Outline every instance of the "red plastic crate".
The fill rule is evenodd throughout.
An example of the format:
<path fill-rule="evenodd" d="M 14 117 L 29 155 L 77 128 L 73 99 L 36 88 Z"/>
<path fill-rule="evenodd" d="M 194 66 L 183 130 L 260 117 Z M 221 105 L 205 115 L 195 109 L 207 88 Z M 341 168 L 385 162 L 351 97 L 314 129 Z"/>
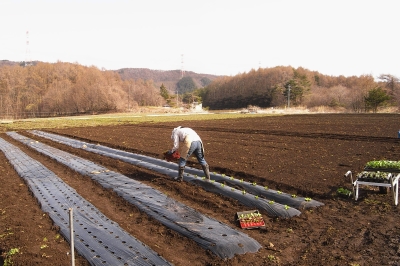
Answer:
<path fill-rule="evenodd" d="M 265 222 L 261 214 L 260 214 L 258 210 L 250 210 L 252 211 L 237 212 L 236 216 L 241 228 L 244 229 L 251 229 L 265 227 Z M 253 214 L 254 216 L 250 215 Z"/>

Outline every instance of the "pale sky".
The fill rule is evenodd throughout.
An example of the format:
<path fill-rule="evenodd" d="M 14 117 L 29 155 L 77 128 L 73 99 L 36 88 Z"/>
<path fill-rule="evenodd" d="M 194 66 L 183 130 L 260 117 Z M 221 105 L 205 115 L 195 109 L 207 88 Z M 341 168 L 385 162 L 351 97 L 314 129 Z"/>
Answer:
<path fill-rule="evenodd" d="M 350 76 L 390 74 L 400 78 L 400 41 L 399 34 L 400 18 L 397 0 L 172 0 L 0 0 L 0 60 L 21 61 L 68 62 L 112 70 L 123 68 L 146 68 L 160 70 L 184 70 L 198 73 L 220 75 L 234 75 L 247 72 L 253 69 L 283 66 L 301 67 L 327 75 L 338 76 Z"/>

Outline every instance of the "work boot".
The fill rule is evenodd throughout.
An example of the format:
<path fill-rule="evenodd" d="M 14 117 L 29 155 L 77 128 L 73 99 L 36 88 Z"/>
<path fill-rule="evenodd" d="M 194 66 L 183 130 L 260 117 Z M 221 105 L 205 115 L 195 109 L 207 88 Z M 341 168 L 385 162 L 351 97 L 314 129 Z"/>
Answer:
<path fill-rule="evenodd" d="M 209 180 L 210 180 L 209 165 L 207 164 L 203 165 L 201 165 L 206 178 Z"/>
<path fill-rule="evenodd" d="M 178 171 L 178 176 L 174 178 L 174 180 L 179 182 L 183 181 L 183 178 L 185 166 L 181 167 L 180 165 Z"/>

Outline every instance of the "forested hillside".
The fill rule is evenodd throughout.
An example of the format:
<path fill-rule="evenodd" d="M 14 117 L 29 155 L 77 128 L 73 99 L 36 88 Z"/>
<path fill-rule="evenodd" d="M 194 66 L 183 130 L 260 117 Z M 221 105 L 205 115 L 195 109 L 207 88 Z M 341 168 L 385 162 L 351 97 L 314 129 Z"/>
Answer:
<path fill-rule="evenodd" d="M 160 89 L 155 87 L 151 80 L 134 79 L 124 80 L 114 71 L 102 71 L 95 67 L 87 67 L 76 64 L 58 62 L 53 64 L 40 62 L 35 65 L 26 66 L 7 64 L 0 67 L 0 111 L 1 117 L 20 118 L 50 116 L 72 115 L 104 112 L 125 111 L 134 109 L 140 106 L 161 106 L 165 100 L 160 96 Z"/>
<path fill-rule="evenodd" d="M 261 107 L 286 107 L 303 106 L 309 108 L 323 106 L 357 112 L 376 111 L 383 106 L 393 106 L 398 107 L 400 103 L 400 82 L 398 78 L 388 74 L 381 74 L 377 81 L 370 75 L 356 76 L 346 77 L 342 76 L 336 77 L 324 75 L 314 71 L 310 71 L 300 67 L 296 69 L 289 67 L 275 67 L 256 70 L 230 77 L 225 77 L 217 79 L 213 83 L 206 87 L 203 97 L 203 106 L 207 106 L 211 109 L 229 109 L 244 108 L 249 105 L 253 105 Z"/>
<path fill-rule="evenodd" d="M 88 67 L 77 64 L 59 62 L 55 63 L 35 62 L 31 64 L 19 63 L 2 60 L 0 64 L 0 118 L 16 118 L 39 117 L 73 115 L 123 111 L 135 111 L 144 106 L 161 106 L 166 104 L 183 106 L 182 103 L 202 102 L 209 110 L 246 108 L 250 105 L 265 108 L 275 107 L 282 108 L 299 106 L 309 108 L 329 107 L 341 111 L 366 112 L 376 112 L 382 107 L 400 107 L 400 82 L 398 78 L 388 74 L 382 74 L 377 80 L 370 75 L 346 77 L 342 76 L 336 77 L 325 75 L 299 67 L 296 69 L 289 66 L 283 66 L 254 70 L 234 76 L 217 76 L 187 72 L 183 74 L 178 70 L 162 71 L 142 69 L 101 70 L 95 67 Z M 177 99 L 176 91 L 180 94 Z"/>

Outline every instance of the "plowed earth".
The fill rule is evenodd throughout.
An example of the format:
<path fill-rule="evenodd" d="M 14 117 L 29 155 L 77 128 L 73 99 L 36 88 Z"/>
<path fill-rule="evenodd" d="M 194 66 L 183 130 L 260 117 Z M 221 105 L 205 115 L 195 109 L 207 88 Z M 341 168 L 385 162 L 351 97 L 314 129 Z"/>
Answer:
<path fill-rule="evenodd" d="M 25 131 L 18 132 L 42 142 L 92 161 L 152 186 L 204 214 L 245 232 L 264 246 L 258 252 L 236 256 L 232 259 L 224 261 L 142 213 L 111 191 L 104 189 L 89 178 L 81 175 L 32 150 L 4 134 L 0 136 L 15 145 L 55 173 L 110 218 L 135 237 L 145 243 L 174 265 L 400 265 L 400 209 L 394 205 L 391 193 L 383 194 L 373 187 L 363 187 L 358 201 L 338 195 L 335 191 L 341 187 L 352 190 L 350 180 L 343 177 L 347 171 L 360 172 L 367 161 L 378 159 L 400 160 L 400 140 L 396 137 L 400 126 L 400 114 L 322 114 L 254 117 L 250 115 L 242 119 L 213 120 L 209 121 L 186 121 L 171 123 L 123 124 L 116 126 L 59 129 L 47 131 L 154 157 L 161 158 L 161 154 L 172 146 L 170 138 L 171 130 L 178 125 L 191 127 L 199 133 L 205 145 L 206 158 L 211 170 L 292 194 L 309 197 L 324 203 L 322 207 L 304 210 L 300 216 L 289 219 L 278 219 L 264 215 L 266 229 L 241 229 L 235 219 L 236 212 L 251 210 L 234 200 L 207 192 L 200 188 L 185 182 L 178 183 L 165 176 L 123 162 L 69 147 L 32 135 Z M 0 199 L 0 249 L 4 261 L 7 252 L 14 248 L 19 248 L 19 253 L 7 257 L 16 265 L 70 265 L 69 246 L 59 233 L 48 216 L 44 213 L 24 182 L 16 173 L 3 154 L 0 153 L 1 188 Z M 77 256 L 75 265 L 90 265 L 84 258 Z M 201 169 L 193 156 L 188 165 Z"/>

